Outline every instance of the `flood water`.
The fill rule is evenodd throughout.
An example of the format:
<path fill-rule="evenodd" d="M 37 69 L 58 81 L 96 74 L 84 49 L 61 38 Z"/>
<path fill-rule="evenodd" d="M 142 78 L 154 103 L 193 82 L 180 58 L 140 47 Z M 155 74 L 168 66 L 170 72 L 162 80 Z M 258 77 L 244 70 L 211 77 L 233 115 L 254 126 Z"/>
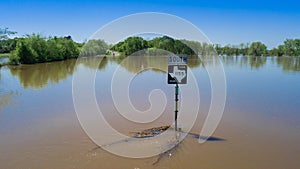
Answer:
<path fill-rule="evenodd" d="M 200 145 L 197 139 L 189 135 L 174 149 L 166 154 L 147 158 L 135 159 L 123 157 L 110 153 L 96 145 L 83 130 L 77 118 L 73 103 L 72 92 L 72 78 L 76 73 L 96 71 L 95 82 L 95 92 L 98 104 L 108 122 L 118 131 L 128 135 L 132 132 L 157 126 L 168 125 L 173 123 L 174 86 L 166 84 L 166 72 L 150 68 L 154 66 L 165 68 L 166 64 L 162 59 L 140 58 L 139 57 L 123 62 L 121 58 L 104 58 L 101 63 L 97 64 L 99 57 L 83 58 L 78 61 L 72 60 L 31 65 L 7 66 L 0 68 L 0 168 L 6 169 L 33 168 L 51 169 L 56 168 L 69 169 L 73 168 L 134 169 L 148 169 L 152 168 L 163 169 L 179 169 L 183 168 L 198 169 L 211 169 L 254 168 L 263 169 L 267 168 L 278 169 L 286 168 L 293 169 L 299 168 L 300 162 L 300 57 L 237 57 L 220 57 L 224 67 L 227 85 L 227 93 L 225 109 L 221 121 L 213 135 L 215 139 L 210 140 Z M 114 107 L 110 93 L 111 81 L 114 72 L 118 67 L 126 73 L 137 74 L 128 90 L 132 104 L 141 111 L 148 109 L 150 105 L 148 98 L 151 91 L 157 88 L 163 90 L 168 101 L 163 114 L 157 119 L 150 123 L 140 124 L 131 122 L 123 118 Z M 188 64 L 197 79 L 201 101 L 199 114 L 190 133 L 199 133 L 210 106 L 211 92 L 209 77 L 203 65 L 200 60 L 190 59 Z M 127 151 L 132 151 L 136 147 L 129 146 L 125 141 L 117 145 Z M 140 72 L 141 67 L 149 69 Z M 86 111 L 92 111 L 87 107 Z"/>

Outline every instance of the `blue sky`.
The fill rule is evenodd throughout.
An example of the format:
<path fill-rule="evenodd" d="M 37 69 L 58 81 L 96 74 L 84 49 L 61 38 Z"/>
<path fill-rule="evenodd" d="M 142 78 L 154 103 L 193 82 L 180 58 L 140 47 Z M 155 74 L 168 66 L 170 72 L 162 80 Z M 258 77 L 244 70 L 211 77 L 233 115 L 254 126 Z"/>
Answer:
<path fill-rule="evenodd" d="M 87 1 L 57 0 L 0 0 L 0 27 L 7 27 L 11 30 L 16 31 L 21 35 L 35 32 L 46 36 L 53 35 L 63 36 L 70 35 L 77 41 L 82 41 L 90 36 L 101 27 L 113 20 L 126 15 L 143 12 L 161 12 L 175 15 L 185 19 L 193 23 L 205 33 L 212 42 L 224 45 L 231 44 L 236 44 L 257 41 L 261 41 L 271 48 L 276 46 L 281 43 L 287 38 L 300 38 L 300 2 L 292 0 L 278 1 L 265 1 L 261 0 L 243 1 L 225 1 L 221 0 L 209 1 L 175 0 L 135 0 L 123 1 L 119 0 L 105 1 L 85 0 Z"/>

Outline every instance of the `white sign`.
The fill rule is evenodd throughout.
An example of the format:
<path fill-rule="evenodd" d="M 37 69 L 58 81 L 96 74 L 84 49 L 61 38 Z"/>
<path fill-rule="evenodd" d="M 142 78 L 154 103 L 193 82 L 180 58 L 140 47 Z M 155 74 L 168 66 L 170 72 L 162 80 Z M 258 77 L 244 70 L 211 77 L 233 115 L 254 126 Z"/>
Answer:
<path fill-rule="evenodd" d="M 168 68 L 168 84 L 186 84 L 187 82 L 187 66 L 185 65 L 169 65 Z"/>
<path fill-rule="evenodd" d="M 186 84 L 187 82 L 187 55 L 185 54 L 176 54 L 178 55 L 173 54 L 168 56 L 168 79 L 167 79 L 168 84 Z"/>

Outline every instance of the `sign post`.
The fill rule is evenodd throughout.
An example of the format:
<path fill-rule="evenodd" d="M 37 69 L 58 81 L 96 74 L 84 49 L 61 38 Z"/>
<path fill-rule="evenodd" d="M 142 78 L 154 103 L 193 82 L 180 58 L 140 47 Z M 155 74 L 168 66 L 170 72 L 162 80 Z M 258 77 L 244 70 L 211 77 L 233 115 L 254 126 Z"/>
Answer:
<path fill-rule="evenodd" d="M 178 109 L 178 101 L 179 101 L 178 97 L 179 91 L 179 87 L 177 83 L 176 82 L 175 91 L 175 118 L 174 116 L 175 122 L 175 131 L 177 131 L 177 123 Z"/>
<path fill-rule="evenodd" d="M 187 55 L 181 54 L 179 55 L 169 55 L 168 60 L 168 84 L 175 84 L 175 114 L 174 118 L 175 122 L 175 131 L 177 131 L 177 123 L 178 109 L 178 105 L 179 97 L 178 99 L 179 91 L 179 84 L 187 84 Z"/>

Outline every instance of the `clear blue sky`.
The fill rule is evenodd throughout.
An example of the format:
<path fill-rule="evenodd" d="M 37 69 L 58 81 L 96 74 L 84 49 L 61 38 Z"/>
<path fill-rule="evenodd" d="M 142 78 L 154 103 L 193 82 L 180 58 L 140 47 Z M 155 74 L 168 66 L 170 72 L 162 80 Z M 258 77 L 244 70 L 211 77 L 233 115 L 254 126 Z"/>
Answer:
<path fill-rule="evenodd" d="M 300 38 L 300 2 L 295 0 L 286 0 L 281 2 L 268 0 L 237 1 L 233 0 L 229 1 L 221 0 L 208 1 L 176 0 L 131 0 L 127 1 L 123 0 L 100 1 L 90 0 L 83 1 L 69 0 L 0 0 L 0 27 L 7 27 L 11 30 L 16 31 L 21 35 L 29 33 L 40 33 L 46 36 L 51 35 L 56 35 L 60 36 L 71 35 L 75 41 L 82 41 L 86 39 L 102 26 L 113 20 L 126 15 L 141 12 L 161 12 L 176 15 L 190 21 L 203 31 L 213 43 L 218 43 L 223 45 L 230 44 L 237 44 L 244 42 L 262 41 L 270 48 L 274 47 L 281 43 L 287 38 Z"/>

